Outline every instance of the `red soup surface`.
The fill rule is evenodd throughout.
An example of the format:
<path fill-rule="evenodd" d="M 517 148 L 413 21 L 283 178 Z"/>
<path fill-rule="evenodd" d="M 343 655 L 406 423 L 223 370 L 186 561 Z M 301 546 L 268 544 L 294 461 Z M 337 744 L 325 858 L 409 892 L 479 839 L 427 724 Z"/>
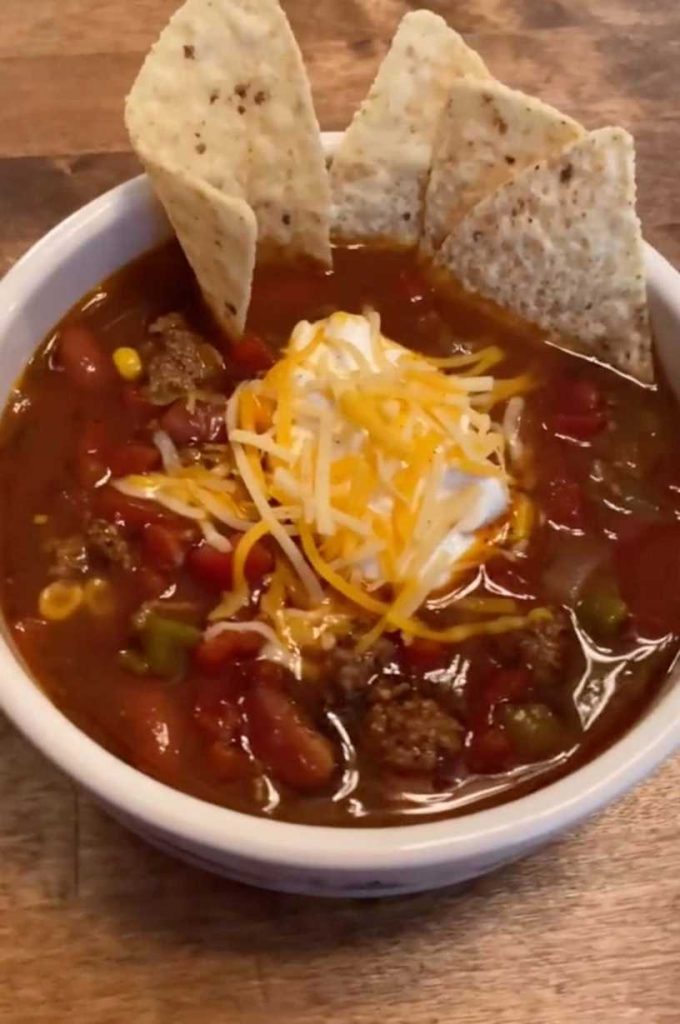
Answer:
<path fill-rule="evenodd" d="M 592 758 L 630 727 L 658 692 L 676 655 L 680 630 L 680 472 L 678 411 L 664 382 L 650 390 L 561 350 L 464 299 L 434 293 L 407 254 L 358 248 L 337 248 L 331 274 L 282 265 L 258 269 L 247 334 L 231 347 L 212 327 L 178 247 L 173 242 L 138 259 L 81 302 L 38 350 L 5 410 L 0 437 L 0 593 L 3 613 L 34 676 L 57 706 L 84 731 L 127 762 L 180 790 L 239 811 L 302 823 L 345 826 L 406 824 L 478 810 L 536 789 Z M 163 438 L 182 468 L 201 466 L 219 476 L 229 452 L 224 403 L 240 382 L 262 376 L 275 364 L 296 322 L 370 308 L 380 313 L 384 336 L 434 358 L 500 348 L 499 378 L 530 374 L 534 386 L 523 395 L 515 440 L 530 462 L 521 499 L 507 512 L 501 547 L 457 576 L 455 587 L 424 604 L 416 634 L 387 624 L 367 647 L 360 645 L 377 617 L 337 592 L 330 613 L 317 614 L 283 550 L 265 530 L 237 557 L 238 530 L 220 519 L 209 534 L 182 508 L 121 491 L 117 482 L 163 472 Z M 437 638 L 443 629 L 508 616 L 524 624 L 498 633 L 491 628 L 449 643 Z M 215 630 L 215 608 L 239 588 L 249 595 L 226 614 L 230 629 Z M 298 660 L 275 658 L 271 636 L 287 636 Z M 250 410 L 255 430 L 267 431 L 267 402 Z M 491 411 L 495 423 L 508 418 L 502 398 Z M 294 623 L 303 623 L 307 633 L 295 639 Z"/>

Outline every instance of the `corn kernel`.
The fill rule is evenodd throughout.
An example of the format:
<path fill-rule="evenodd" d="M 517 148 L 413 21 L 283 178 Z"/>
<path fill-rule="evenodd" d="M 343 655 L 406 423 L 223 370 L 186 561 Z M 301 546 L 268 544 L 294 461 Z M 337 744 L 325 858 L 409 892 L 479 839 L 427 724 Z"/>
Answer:
<path fill-rule="evenodd" d="M 80 584 L 64 581 L 57 581 L 46 586 L 42 591 L 39 598 L 39 612 L 42 617 L 50 621 L 62 621 L 71 616 L 80 606 L 83 600 L 83 590 Z"/>
<path fill-rule="evenodd" d="M 88 610 L 94 615 L 98 617 L 104 617 L 112 614 L 115 608 L 115 602 L 111 585 L 107 580 L 99 578 L 91 578 L 85 585 L 83 592 L 84 603 Z"/>
<path fill-rule="evenodd" d="M 128 381 L 135 381 L 141 376 L 143 367 L 139 354 L 134 348 L 128 347 L 118 347 L 113 354 L 113 360 L 116 368 L 121 377 Z"/>

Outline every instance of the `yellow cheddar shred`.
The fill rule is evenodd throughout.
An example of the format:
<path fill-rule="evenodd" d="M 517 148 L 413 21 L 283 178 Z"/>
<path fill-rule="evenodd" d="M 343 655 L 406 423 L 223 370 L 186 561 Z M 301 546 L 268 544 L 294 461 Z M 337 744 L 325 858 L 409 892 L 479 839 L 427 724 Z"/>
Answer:
<path fill-rule="evenodd" d="M 439 359 L 424 357 L 382 336 L 378 314 L 371 312 L 362 317 L 339 312 L 316 324 L 298 323 L 281 358 L 263 378 L 241 383 L 227 403 L 226 417 L 229 445 L 206 466 L 185 466 L 163 437 L 164 472 L 144 474 L 114 482 L 124 493 L 155 500 L 198 522 L 207 540 L 227 550 L 232 543 L 221 529 L 241 531 L 234 550 L 234 586 L 211 616 L 226 618 L 250 599 L 245 567 L 254 543 L 269 534 L 281 549 L 276 568 L 261 601 L 261 610 L 275 625 L 291 594 L 289 575 L 295 572 L 310 610 L 336 597 L 376 619 L 359 644 L 365 650 L 386 628 L 450 644 L 474 635 L 522 628 L 537 612 L 519 616 L 512 601 L 470 597 L 461 602 L 461 611 L 482 616 L 481 620 L 434 631 L 416 617 L 428 596 L 492 556 L 500 545 L 526 540 L 534 524 L 533 507 L 528 497 L 514 493 L 514 483 L 506 469 L 504 431 L 495 420 L 494 407 L 537 386 L 531 373 L 500 380 L 489 373 L 505 358 L 497 344 Z M 489 486 L 495 496 L 489 507 Z"/>
<path fill-rule="evenodd" d="M 262 519 L 261 521 L 249 529 L 239 540 L 234 551 L 233 562 L 233 572 L 234 588 L 239 591 L 243 589 L 247 590 L 248 586 L 245 571 L 247 559 L 257 541 L 270 532 L 270 525 Z"/>

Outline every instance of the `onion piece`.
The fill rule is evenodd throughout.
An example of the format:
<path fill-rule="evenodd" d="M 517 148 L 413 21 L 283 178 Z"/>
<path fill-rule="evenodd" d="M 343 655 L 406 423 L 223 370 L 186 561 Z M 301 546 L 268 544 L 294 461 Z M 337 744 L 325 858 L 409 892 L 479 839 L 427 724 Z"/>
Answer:
<path fill-rule="evenodd" d="M 543 574 L 543 590 L 546 596 L 554 602 L 572 607 L 576 605 L 583 589 L 590 576 L 608 558 L 609 550 L 607 543 L 596 538 L 563 535 L 560 539 L 560 543 L 553 557 L 549 559 Z"/>
<path fill-rule="evenodd" d="M 518 464 L 524 459 L 524 446 L 520 438 L 521 418 L 524 410 L 525 402 L 523 398 L 516 395 L 509 399 L 504 414 L 502 428 L 506 441 L 511 463 Z"/>

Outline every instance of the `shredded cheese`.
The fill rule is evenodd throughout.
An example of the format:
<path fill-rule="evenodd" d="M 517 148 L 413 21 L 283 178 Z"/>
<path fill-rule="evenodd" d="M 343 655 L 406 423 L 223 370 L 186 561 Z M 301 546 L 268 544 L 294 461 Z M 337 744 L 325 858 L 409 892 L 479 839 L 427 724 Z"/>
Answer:
<path fill-rule="evenodd" d="M 270 526 L 266 521 L 262 520 L 243 534 L 238 543 L 234 552 L 233 565 L 233 576 L 235 590 L 248 589 L 248 585 L 245 574 L 245 569 L 247 558 L 257 541 L 270 532 Z"/>
<path fill-rule="evenodd" d="M 311 598 L 319 604 L 323 598 L 323 593 L 317 579 L 305 561 L 297 547 L 278 521 L 271 508 L 257 476 L 253 470 L 242 446 L 236 442 L 232 442 L 232 448 L 237 468 L 255 506 L 263 521 L 268 523 L 270 531 L 288 557 L 308 589 Z M 236 428 L 238 412 L 239 388 L 237 388 L 227 404 L 227 426 L 229 434 Z"/>
<path fill-rule="evenodd" d="M 232 631 L 235 632 L 256 632 L 269 642 L 276 644 L 278 641 L 276 634 L 270 626 L 257 620 L 249 620 L 230 623 L 226 622 L 215 623 L 207 628 L 204 633 L 205 640 L 210 640 L 224 632 Z"/>
<path fill-rule="evenodd" d="M 173 441 L 165 431 L 157 430 L 153 436 L 154 443 L 159 450 L 166 473 L 171 473 L 177 470 L 181 465 L 179 455 Z"/>
<path fill-rule="evenodd" d="M 460 609 L 485 616 L 481 622 L 462 623 L 447 630 L 431 630 L 416 617 L 423 604 L 462 572 L 487 560 L 503 543 L 524 541 L 533 526 L 530 500 L 516 494 L 505 464 L 506 447 L 514 460 L 523 395 L 537 383 L 529 373 L 499 380 L 489 373 L 505 356 L 497 345 L 440 359 L 423 357 L 381 335 L 379 315 L 369 310 L 362 317 L 339 312 L 315 324 L 298 323 L 281 358 L 263 378 L 241 383 L 226 403 L 225 418 L 229 442 L 227 446 L 205 446 L 205 464 L 186 465 L 169 436 L 160 430 L 154 436 L 165 471 L 127 477 L 113 482 L 122 493 L 153 500 L 198 524 L 208 544 L 229 551 L 233 542 L 221 532 L 224 527 L 241 535 L 234 548 L 234 585 L 211 614 L 212 621 L 228 618 L 251 601 L 245 567 L 255 541 L 270 534 L 282 553 L 260 605 L 273 636 L 280 627 L 290 589 L 282 565 L 299 577 L 310 608 L 321 608 L 332 594 L 377 620 L 360 643 L 366 647 L 386 628 L 445 642 L 523 627 L 532 617 L 503 613 L 516 610 L 508 604 L 468 597 Z M 502 427 L 492 421 L 491 409 L 507 401 Z M 496 522 L 493 538 L 484 528 Z"/>

